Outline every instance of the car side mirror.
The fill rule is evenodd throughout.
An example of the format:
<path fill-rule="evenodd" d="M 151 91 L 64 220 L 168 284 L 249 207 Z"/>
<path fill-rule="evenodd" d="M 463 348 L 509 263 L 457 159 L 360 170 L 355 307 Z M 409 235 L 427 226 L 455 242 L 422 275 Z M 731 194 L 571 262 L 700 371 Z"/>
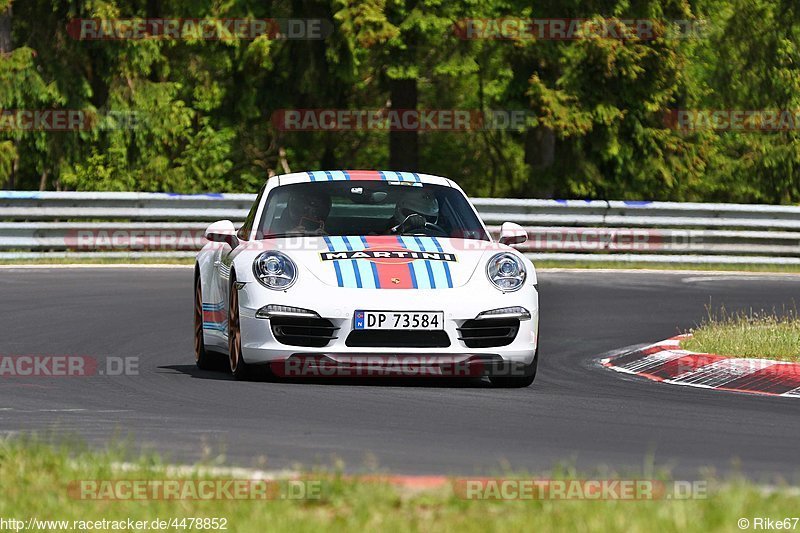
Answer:
<path fill-rule="evenodd" d="M 520 244 L 525 242 L 529 239 L 526 230 L 518 224 L 511 222 L 506 222 L 502 224 L 499 240 L 501 244 L 509 245 Z"/>
<path fill-rule="evenodd" d="M 236 230 L 233 224 L 230 220 L 222 220 L 213 223 L 206 229 L 205 234 L 206 239 L 213 242 L 221 242 L 229 244 L 232 248 L 236 248 L 239 244 L 239 240 L 236 234 Z"/>

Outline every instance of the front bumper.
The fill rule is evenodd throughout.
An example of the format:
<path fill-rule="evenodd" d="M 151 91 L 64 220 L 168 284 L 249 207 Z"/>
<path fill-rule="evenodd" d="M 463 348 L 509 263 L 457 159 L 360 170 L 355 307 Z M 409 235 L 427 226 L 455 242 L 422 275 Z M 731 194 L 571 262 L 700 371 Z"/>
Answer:
<path fill-rule="evenodd" d="M 524 368 L 532 363 L 537 348 L 539 308 L 537 291 L 531 284 L 514 293 L 502 293 L 494 289 L 482 290 L 467 286 L 452 289 L 418 290 L 351 289 L 335 287 L 315 287 L 314 292 L 290 290 L 285 292 L 268 290 L 256 282 L 249 282 L 239 291 L 242 347 L 244 360 L 251 364 L 286 363 L 285 368 L 302 358 L 308 361 L 319 361 L 322 367 L 337 365 L 361 367 L 370 360 L 372 366 L 408 365 L 417 358 L 420 367 L 431 367 L 446 365 L 458 372 L 465 372 L 467 367 L 480 368 L 483 374 L 507 372 L 510 362 L 516 368 Z M 412 311 L 442 311 L 444 315 L 444 329 L 451 344 L 447 347 L 380 346 L 355 348 L 346 345 L 346 338 L 353 329 L 355 310 Z M 270 319 L 256 318 L 256 311 L 269 304 L 292 306 L 311 310 L 328 320 L 337 328 L 335 338 L 323 347 L 305 347 L 283 344 L 277 341 L 270 325 Z M 520 305 L 530 312 L 530 319 L 520 321 L 514 340 L 504 346 L 490 346 L 483 348 L 469 348 L 457 329 L 484 311 Z"/>

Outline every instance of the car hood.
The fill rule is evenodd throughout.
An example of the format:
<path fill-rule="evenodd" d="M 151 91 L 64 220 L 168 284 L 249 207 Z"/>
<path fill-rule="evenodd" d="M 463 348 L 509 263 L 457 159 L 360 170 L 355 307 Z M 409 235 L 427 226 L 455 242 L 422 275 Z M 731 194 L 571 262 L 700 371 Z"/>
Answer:
<path fill-rule="evenodd" d="M 342 237 L 326 236 L 322 237 L 289 238 L 260 241 L 260 250 L 271 249 L 282 251 L 297 263 L 301 271 L 306 270 L 327 285 L 351 288 L 386 289 L 443 289 L 464 286 L 482 262 L 485 251 L 499 246 L 493 242 L 448 238 L 401 236 L 352 236 Z"/>

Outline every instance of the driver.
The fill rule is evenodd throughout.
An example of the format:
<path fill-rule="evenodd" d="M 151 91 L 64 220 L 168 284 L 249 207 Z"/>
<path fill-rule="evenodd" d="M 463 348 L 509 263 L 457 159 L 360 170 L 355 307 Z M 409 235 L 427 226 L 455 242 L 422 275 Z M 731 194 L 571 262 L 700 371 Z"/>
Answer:
<path fill-rule="evenodd" d="M 411 188 L 403 193 L 396 202 L 393 216 L 390 222 L 390 231 L 393 233 L 399 232 L 400 227 L 409 216 L 415 214 L 423 216 L 428 224 L 437 224 L 439 215 L 439 204 L 437 198 L 431 191 L 420 188 Z"/>
<path fill-rule="evenodd" d="M 325 233 L 325 223 L 331 208 L 331 201 L 330 196 L 322 192 L 310 191 L 304 188 L 291 192 L 287 204 L 278 221 L 276 231 L 278 233 Z"/>

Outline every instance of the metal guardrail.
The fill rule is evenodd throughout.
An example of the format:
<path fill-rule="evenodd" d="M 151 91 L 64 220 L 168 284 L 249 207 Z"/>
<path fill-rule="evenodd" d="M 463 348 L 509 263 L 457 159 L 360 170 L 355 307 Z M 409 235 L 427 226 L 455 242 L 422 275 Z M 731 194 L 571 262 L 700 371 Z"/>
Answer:
<path fill-rule="evenodd" d="M 517 222 L 528 229 L 529 241 L 518 248 L 534 259 L 671 263 L 727 263 L 800 264 L 800 206 L 655 202 L 556 200 L 476 198 L 473 202 L 492 232 L 497 232 L 502 221 Z M 207 194 L 189 195 L 154 193 L 0 191 L 0 258 L 99 256 L 103 257 L 132 256 L 172 257 L 191 256 L 204 243 L 203 232 L 209 222 L 221 219 L 243 221 L 255 196 L 250 194 Z"/>

